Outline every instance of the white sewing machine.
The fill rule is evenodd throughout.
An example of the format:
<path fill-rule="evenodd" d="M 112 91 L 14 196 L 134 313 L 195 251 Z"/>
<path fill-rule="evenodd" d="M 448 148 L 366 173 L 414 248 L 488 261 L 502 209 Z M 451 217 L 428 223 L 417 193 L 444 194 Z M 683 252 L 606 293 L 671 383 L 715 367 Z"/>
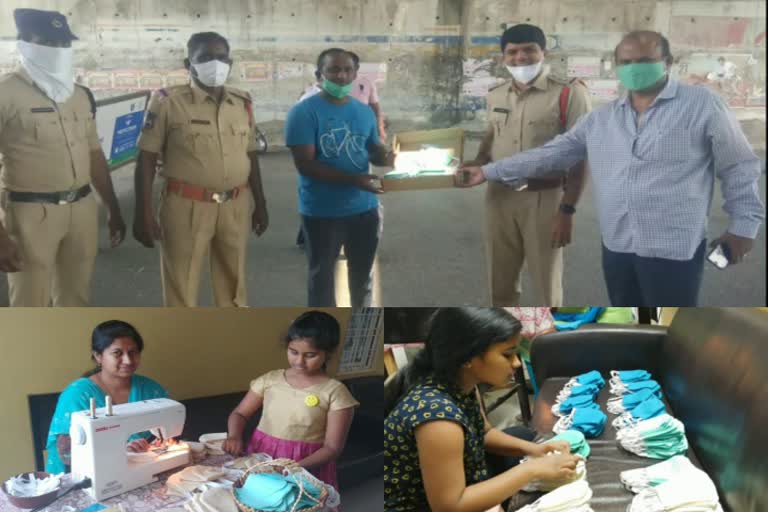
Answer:
<path fill-rule="evenodd" d="M 91 479 L 92 485 L 87 491 L 97 502 L 154 482 L 157 474 L 189 463 L 189 450 L 186 444 L 167 445 L 167 451 L 157 450 L 149 452 L 137 460 L 127 454 L 128 437 L 136 433 L 151 430 L 164 441 L 182 434 L 186 414 L 185 407 L 178 402 L 163 398 L 112 406 L 111 401 L 107 399 L 107 407 L 77 412 L 72 414 L 70 427 L 72 471 L 74 482 L 87 477 Z"/>

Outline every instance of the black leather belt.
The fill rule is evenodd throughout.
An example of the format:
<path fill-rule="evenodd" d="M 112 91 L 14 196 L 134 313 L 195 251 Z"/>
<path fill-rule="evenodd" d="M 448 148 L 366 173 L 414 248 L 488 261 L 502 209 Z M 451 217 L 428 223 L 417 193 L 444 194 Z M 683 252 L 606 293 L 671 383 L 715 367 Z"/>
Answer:
<path fill-rule="evenodd" d="M 76 202 L 90 194 L 91 190 L 90 185 L 86 185 L 78 189 L 69 191 L 44 193 L 32 192 L 28 192 L 8 191 L 8 200 L 16 202 L 25 202 L 46 203 L 62 205 L 68 204 Z"/>

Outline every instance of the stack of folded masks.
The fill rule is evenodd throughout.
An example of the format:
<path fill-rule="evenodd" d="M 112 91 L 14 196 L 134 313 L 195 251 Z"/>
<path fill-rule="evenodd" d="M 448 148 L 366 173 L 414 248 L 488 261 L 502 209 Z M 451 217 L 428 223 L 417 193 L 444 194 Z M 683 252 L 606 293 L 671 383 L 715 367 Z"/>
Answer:
<path fill-rule="evenodd" d="M 643 402 L 653 397 L 661 399 L 661 392 L 648 389 L 643 389 L 632 393 L 628 393 L 608 399 L 607 404 L 607 409 L 609 413 L 620 415 L 633 409 Z"/>
<path fill-rule="evenodd" d="M 301 475 L 286 475 L 275 473 L 256 473 L 248 476 L 242 487 L 234 490 L 235 495 L 240 502 L 254 509 L 265 512 L 283 512 L 308 508 L 315 506 L 319 502 L 322 490 L 307 479 L 302 479 L 301 488 L 298 481 Z"/>
<path fill-rule="evenodd" d="M 661 415 L 666 413 L 666 409 L 664 404 L 658 397 L 651 396 L 634 407 L 615 418 L 612 423 L 613 427 L 619 430 L 636 424 L 640 421 L 647 420 Z"/>
<path fill-rule="evenodd" d="M 586 479 L 586 465 L 583 459 L 578 462 L 573 476 L 566 478 L 560 478 L 545 480 L 536 479 L 532 480 L 522 488 L 523 491 L 532 492 L 549 492 L 568 484 Z M 526 457 L 520 462 L 523 464 L 530 459 Z M 550 456 L 553 454 L 551 453 L 544 456 Z"/>
<path fill-rule="evenodd" d="M 617 371 L 611 371 L 611 377 L 609 381 L 609 389 L 611 394 L 617 396 L 623 396 L 629 393 L 636 393 L 645 390 L 650 390 L 656 394 L 660 399 L 660 385 L 656 381 L 652 379 L 650 374 L 644 370 L 631 370 Z"/>
<path fill-rule="evenodd" d="M 644 489 L 657 486 L 668 481 L 678 479 L 684 479 L 688 474 L 700 472 L 685 455 L 677 455 L 665 461 L 646 467 L 624 471 L 620 473 L 620 479 L 623 485 L 630 491 L 634 493 L 638 493 Z"/>
<path fill-rule="evenodd" d="M 590 439 L 598 436 L 603 432 L 607 417 L 600 409 L 595 400 L 600 390 L 606 383 L 598 371 L 592 371 L 572 378 L 568 381 L 558 395 L 551 411 L 560 418 L 553 428 L 554 433 L 559 434 L 567 430 L 576 430 L 581 432 Z"/>
<path fill-rule="evenodd" d="M 641 456 L 650 458 L 666 460 L 674 456 L 686 452 L 688 447 L 684 426 L 680 421 L 665 413 L 650 419 L 641 421 L 617 431 L 617 440 L 624 449 Z"/>
<path fill-rule="evenodd" d="M 564 386 L 557 397 L 556 403 L 560 403 L 572 396 L 589 395 L 594 399 L 605 384 L 605 382 L 599 371 L 594 370 L 589 372 L 579 375 L 570 379 Z"/>
<path fill-rule="evenodd" d="M 685 457 L 677 456 L 650 467 L 621 472 L 621 480 L 626 487 L 636 494 L 627 512 L 722 512 L 717 491 L 712 481 L 706 473 L 698 469 Z"/>
<path fill-rule="evenodd" d="M 592 512 L 589 502 L 592 496 L 592 491 L 586 480 L 579 480 L 574 482 L 560 487 L 546 494 L 533 503 L 518 510 L 518 512 Z"/>

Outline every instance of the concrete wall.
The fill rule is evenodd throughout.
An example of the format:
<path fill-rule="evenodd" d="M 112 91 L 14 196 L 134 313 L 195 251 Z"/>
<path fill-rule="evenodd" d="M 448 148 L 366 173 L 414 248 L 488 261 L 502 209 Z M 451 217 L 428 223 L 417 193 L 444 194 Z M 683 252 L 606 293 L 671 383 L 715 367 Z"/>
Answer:
<path fill-rule="evenodd" d="M 541 26 L 549 36 L 549 62 L 556 74 L 586 78 L 598 104 L 619 95 L 611 54 L 622 34 L 632 29 L 657 29 L 670 36 L 674 54 L 680 58 L 674 72 L 686 81 L 700 81 L 722 55 L 737 64 L 741 80 L 722 91 L 745 124 L 752 142 L 761 149 L 765 143 L 765 1 L 683 0 L 308 0 L 110 1 L 40 0 L 23 2 L 0 0 L 0 71 L 13 67 L 15 30 L 11 13 L 18 6 L 58 9 L 68 15 L 81 41 L 75 44 L 80 79 L 101 97 L 187 81 L 182 65 L 187 37 L 195 31 L 216 30 L 230 39 L 236 61 L 230 84 L 250 91 L 255 99 L 255 115 L 273 143 L 281 143 L 282 120 L 305 86 L 312 82 L 315 56 L 326 47 L 341 46 L 358 52 L 363 62 L 362 73 L 377 81 L 384 110 L 394 129 L 460 124 L 473 131 L 484 129 L 484 96 L 489 86 L 507 77 L 499 61 L 498 37 L 506 25 L 527 21 Z"/>
<path fill-rule="evenodd" d="M 554 74 L 564 78 L 579 77 L 589 85 L 595 106 L 614 99 L 623 92 L 617 81 L 613 59 L 613 50 L 625 32 L 637 29 L 657 30 L 668 37 L 676 63 L 672 71 L 674 76 L 686 82 L 712 87 L 720 93 L 733 108 L 756 149 L 765 150 L 765 38 L 766 22 L 764 1 L 615 0 L 566 1 L 550 0 L 468 0 L 465 5 L 462 95 L 461 99 L 462 125 L 475 130 L 484 122 L 484 90 L 509 76 L 500 61 L 499 35 L 506 26 L 526 22 L 539 25 L 548 36 L 548 62 Z M 705 85 L 703 78 L 714 69 L 720 55 L 737 65 L 739 79 L 720 88 L 710 84 Z"/>

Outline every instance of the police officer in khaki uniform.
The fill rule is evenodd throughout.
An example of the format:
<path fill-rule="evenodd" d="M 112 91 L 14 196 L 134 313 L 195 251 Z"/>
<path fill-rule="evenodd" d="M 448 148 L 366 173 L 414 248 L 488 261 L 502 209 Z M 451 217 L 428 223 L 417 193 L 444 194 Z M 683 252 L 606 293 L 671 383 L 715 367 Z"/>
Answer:
<path fill-rule="evenodd" d="M 496 306 L 511 306 L 521 304 L 521 272 L 525 262 L 532 278 L 534 296 L 524 302 L 529 305 L 560 306 L 563 300 L 562 287 L 563 249 L 571 240 L 572 218 L 584 184 L 584 166 L 583 162 L 569 174 L 565 183 L 563 169 L 553 169 L 552 178 L 531 180 L 510 186 L 489 182 L 486 197 L 486 236 L 489 282 L 492 304 Z M 591 103 L 587 89 L 579 82 L 569 83 L 552 77 L 543 63 L 546 52 L 546 39 L 540 28 L 525 23 L 507 29 L 502 35 L 501 46 L 504 62 L 513 78 L 491 90 L 487 98 L 489 125 L 475 160 L 465 165 L 483 165 L 544 144 L 575 124 L 578 118 L 591 110 Z"/>
<path fill-rule="evenodd" d="M 223 86 L 231 69 L 230 49 L 227 40 L 216 32 L 193 34 L 188 43 L 188 57 L 184 62 L 191 75 L 191 83 L 158 91 L 152 98 L 139 144 L 140 154 L 136 177 L 137 201 L 134 235 L 144 246 L 153 247 L 155 239 L 160 241 L 164 305 L 194 307 L 197 303 L 202 265 L 209 251 L 214 300 L 217 306 L 246 306 L 246 281 L 245 270 L 246 248 L 251 228 L 259 237 L 268 227 L 268 218 L 257 156 L 251 100 L 248 93 Z M 162 153 L 162 174 L 165 179 L 158 222 L 152 208 L 152 188 L 158 157 Z"/>
<path fill-rule="evenodd" d="M 89 90 L 74 83 L 71 41 L 78 38 L 69 30 L 66 18 L 61 13 L 29 9 L 15 9 L 14 15 L 18 31 L 18 49 L 21 56 L 21 66 L 17 71 L 0 77 L 0 153 L 3 159 L 1 197 L 4 219 L 0 227 L 0 271 L 8 272 L 10 306 L 87 306 L 89 301 L 92 272 L 97 251 L 98 218 L 96 200 L 91 192 L 92 186 L 107 205 L 112 248 L 121 243 L 125 233 L 125 227 L 96 131 L 94 99 Z"/>

